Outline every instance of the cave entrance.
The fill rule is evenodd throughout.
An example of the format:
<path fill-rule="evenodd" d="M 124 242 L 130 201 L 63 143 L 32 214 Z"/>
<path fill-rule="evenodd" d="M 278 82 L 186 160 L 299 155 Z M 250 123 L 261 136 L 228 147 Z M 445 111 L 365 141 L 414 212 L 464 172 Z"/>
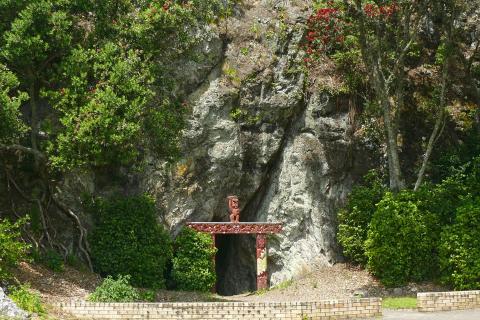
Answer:
<path fill-rule="evenodd" d="M 242 222 L 190 222 L 187 226 L 200 232 L 210 233 L 214 239 L 214 243 L 218 249 L 216 260 L 217 284 L 216 288 L 221 294 L 232 295 L 247 290 L 251 291 L 249 283 L 255 283 L 248 278 L 252 278 L 252 272 L 254 270 L 255 261 L 249 261 L 248 243 L 255 243 L 256 271 L 256 290 L 268 288 L 267 257 L 267 234 L 272 234 L 282 232 L 282 225 L 278 223 Z M 247 248 L 247 253 L 241 256 L 241 250 Z M 255 236 L 255 241 L 252 241 L 252 236 Z"/>
<path fill-rule="evenodd" d="M 255 241 L 253 237 L 248 235 L 232 234 L 214 234 L 217 251 L 215 259 L 215 268 L 217 279 L 215 289 L 218 294 L 227 296 L 237 294 L 248 291 L 254 291 L 256 287 L 255 252 Z"/>

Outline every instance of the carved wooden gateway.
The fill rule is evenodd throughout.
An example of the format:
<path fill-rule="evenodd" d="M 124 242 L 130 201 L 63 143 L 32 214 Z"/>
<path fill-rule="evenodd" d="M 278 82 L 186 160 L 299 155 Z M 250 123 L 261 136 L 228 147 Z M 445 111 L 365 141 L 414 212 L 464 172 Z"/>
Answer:
<path fill-rule="evenodd" d="M 268 288 L 267 257 L 267 234 L 281 233 L 282 229 L 282 225 L 280 223 L 246 222 L 240 222 L 240 213 L 238 197 L 234 196 L 227 197 L 230 222 L 193 222 L 187 223 L 187 226 L 200 232 L 210 233 L 212 236 L 214 246 L 215 244 L 215 234 L 256 234 L 256 250 L 257 272 L 257 278 L 256 282 L 257 286 L 257 290 Z"/>

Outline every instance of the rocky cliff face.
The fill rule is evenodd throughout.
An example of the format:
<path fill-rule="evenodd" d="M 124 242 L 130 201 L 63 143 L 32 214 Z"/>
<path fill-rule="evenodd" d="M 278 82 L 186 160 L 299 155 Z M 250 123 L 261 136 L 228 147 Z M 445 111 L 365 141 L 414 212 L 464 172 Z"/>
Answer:
<path fill-rule="evenodd" d="M 303 61 L 301 42 L 304 32 L 304 22 L 308 14 L 308 2 L 271 1 L 249 1 L 236 10 L 233 17 L 205 34 L 205 40 L 200 47 L 203 57 L 199 62 L 186 61 L 179 64 L 177 77 L 183 80 L 179 92 L 189 93 L 189 104 L 191 108 L 183 138 L 183 155 L 179 163 L 169 166 L 152 158 L 148 167 L 138 182 L 141 188 L 156 195 L 161 218 L 174 234 L 187 221 L 227 221 L 226 195 L 239 195 L 242 210 L 241 221 L 256 221 L 281 222 L 284 226 L 283 233 L 269 238 L 269 269 L 272 286 L 303 273 L 314 262 L 330 264 L 339 258 L 335 237 L 337 208 L 343 203 L 353 183 L 367 168 L 368 156 L 352 138 L 354 113 L 348 98 L 334 95 L 323 89 L 310 85 L 315 80 L 308 76 Z M 254 238 L 247 236 L 225 236 L 218 239 L 217 267 L 219 278 L 218 292 L 229 294 L 255 289 Z"/>

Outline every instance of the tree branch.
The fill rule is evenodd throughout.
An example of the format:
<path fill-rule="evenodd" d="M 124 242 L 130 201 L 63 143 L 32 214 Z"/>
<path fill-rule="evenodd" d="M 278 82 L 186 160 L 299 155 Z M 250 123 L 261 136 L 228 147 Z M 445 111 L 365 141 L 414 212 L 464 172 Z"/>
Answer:
<path fill-rule="evenodd" d="M 14 151 L 19 151 L 25 153 L 31 154 L 35 156 L 45 162 L 48 158 L 41 152 L 32 148 L 16 144 L 9 145 L 1 144 L 0 142 L 0 150 L 9 151 L 9 152 Z"/>

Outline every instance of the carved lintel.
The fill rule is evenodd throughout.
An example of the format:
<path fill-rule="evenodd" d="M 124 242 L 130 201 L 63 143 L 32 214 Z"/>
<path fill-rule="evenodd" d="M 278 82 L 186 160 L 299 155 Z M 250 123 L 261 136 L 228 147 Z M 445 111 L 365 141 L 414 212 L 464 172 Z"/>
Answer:
<path fill-rule="evenodd" d="M 282 230 L 282 225 L 279 223 L 249 223 L 245 222 L 235 223 L 222 222 L 216 223 L 208 223 L 194 222 L 192 223 L 187 223 L 187 226 L 198 231 L 203 232 L 214 234 L 269 234 L 280 233 Z"/>

